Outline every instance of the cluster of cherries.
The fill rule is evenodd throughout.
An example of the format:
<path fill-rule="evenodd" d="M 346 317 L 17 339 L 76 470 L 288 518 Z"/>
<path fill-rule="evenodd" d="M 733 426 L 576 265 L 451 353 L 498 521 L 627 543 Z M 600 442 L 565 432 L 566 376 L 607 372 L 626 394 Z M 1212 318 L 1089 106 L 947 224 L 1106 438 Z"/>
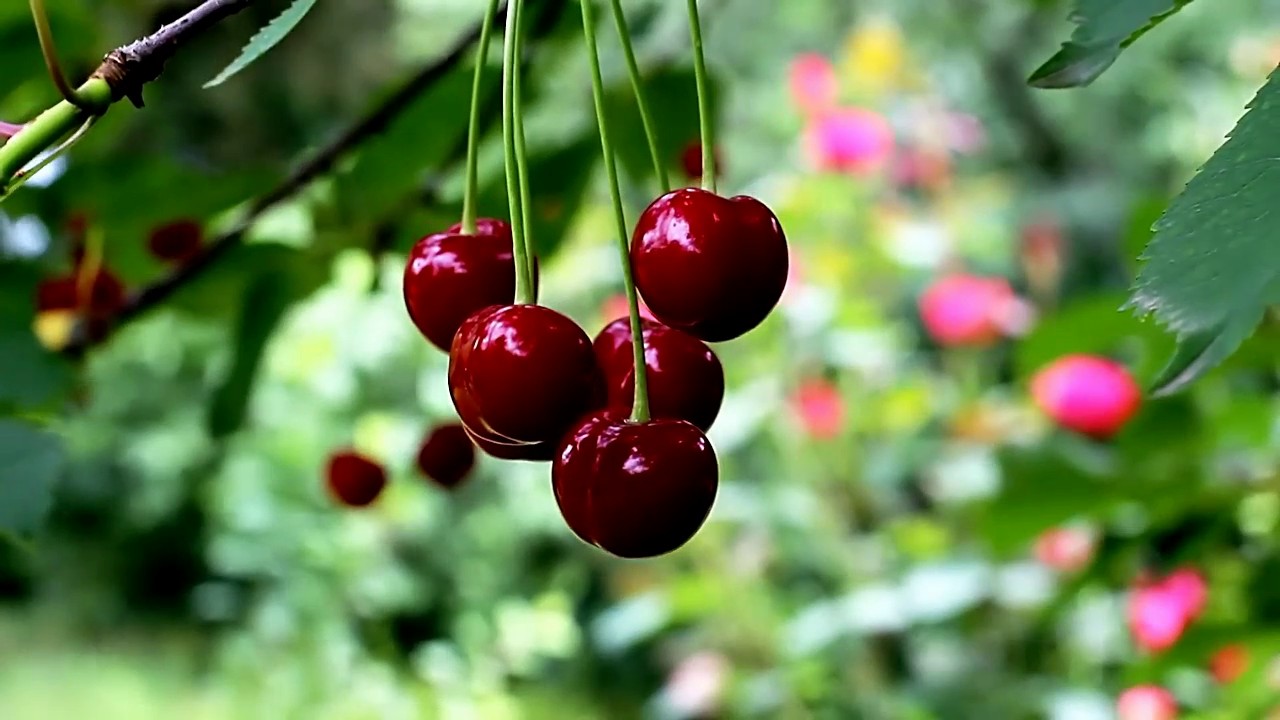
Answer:
<path fill-rule="evenodd" d="M 776 215 L 760 201 L 746 196 L 727 198 L 703 189 L 683 188 L 659 196 L 642 214 L 631 237 L 630 260 L 637 288 L 653 317 L 641 320 L 650 418 L 632 421 L 636 377 L 630 317 L 611 321 L 594 340 L 572 319 L 544 305 L 515 303 L 516 269 L 511 227 L 499 219 L 481 219 L 472 233 L 458 225 L 418 241 L 405 267 L 403 291 L 409 316 L 426 339 L 449 354 L 448 384 L 463 433 L 454 433 L 454 443 L 470 441 L 491 456 L 507 460 L 552 461 L 553 492 L 566 523 L 582 539 L 620 557 L 650 557 L 673 551 L 691 539 L 708 516 L 718 488 L 718 463 L 706 434 L 719 412 L 724 392 L 724 370 L 708 343 L 735 339 L 759 325 L 778 303 L 786 283 L 788 264 L 786 239 Z"/>

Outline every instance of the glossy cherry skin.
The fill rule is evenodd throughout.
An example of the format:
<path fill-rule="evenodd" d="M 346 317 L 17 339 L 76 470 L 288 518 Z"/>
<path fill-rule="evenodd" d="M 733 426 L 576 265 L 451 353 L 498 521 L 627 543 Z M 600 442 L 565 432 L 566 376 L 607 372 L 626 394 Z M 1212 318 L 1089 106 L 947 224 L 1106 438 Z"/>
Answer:
<path fill-rule="evenodd" d="M 456 333 L 451 351 L 448 377 L 452 399 L 462 421 L 477 439 L 505 445 L 556 444 L 580 417 L 603 406 L 605 396 L 603 379 L 588 336 L 573 320 L 542 305 L 507 305 L 486 307 L 467 318 Z"/>
<path fill-rule="evenodd" d="M 331 455 L 327 463 L 326 478 L 330 494 L 339 502 L 350 507 L 363 507 L 372 503 L 381 493 L 388 481 L 384 468 L 377 462 L 352 450 L 342 450 Z"/>
<path fill-rule="evenodd" d="M 515 290 L 515 269 L 510 225 L 500 220 L 485 218 L 477 221 L 477 232 L 473 235 L 463 234 L 458 224 L 443 232 L 424 237 L 415 244 L 406 263 L 403 285 L 404 297 L 409 316 L 421 333 L 434 345 L 447 352 L 459 326 L 473 312 L 492 305 L 504 305 L 513 302 Z"/>
<path fill-rule="evenodd" d="M 187 261 L 199 253 L 203 242 L 203 229 L 200 223 L 193 220 L 186 219 L 174 221 L 158 226 L 151 231 L 148 237 L 148 249 L 153 256 L 165 262 L 180 263 Z"/>
<path fill-rule="evenodd" d="M 444 488 L 450 489 L 460 484 L 468 477 L 475 463 L 475 447 L 463 426 L 457 423 L 447 423 L 435 427 L 428 433 L 419 449 L 416 459 L 418 469 L 424 476 Z"/>
<path fill-rule="evenodd" d="M 727 198 L 696 188 L 684 188 L 667 193 L 653 202 L 641 216 L 633 234 L 630 253 L 637 287 L 656 319 L 710 343 L 734 339 L 759 325 L 778 303 L 786 284 L 788 273 L 787 241 L 778 219 L 768 207 L 747 195 Z"/>
<path fill-rule="evenodd" d="M 464 429 L 472 442 L 489 456 L 503 460 L 516 461 L 547 462 L 554 458 L 557 448 L 557 444 L 553 442 L 510 444 L 487 439 L 477 435 L 464 425 Z"/>
<path fill-rule="evenodd" d="M 691 335 L 651 320 L 643 320 L 643 325 L 651 417 L 687 420 L 705 432 L 710 429 L 722 404 L 725 387 L 724 371 L 719 358 L 707 345 Z M 624 317 L 609 324 L 599 333 L 592 345 L 605 378 L 609 406 L 619 408 L 629 415 L 634 401 L 635 368 L 629 319 Z"/>
<path fill-rule="evenodd" d="M 715 452 L 705 434 L 686 420 L 660 419 L 634 424 L 619 410 L 607 410 L 590 415 L 573 428 L 560 447 L 552 467 L 553 491 L 565 522 L 581 539 L 621 558 L 646 558 L 667 554 L 686 544 L 700 530 L 711 510 L 718 490 L 718 465 Z"/>

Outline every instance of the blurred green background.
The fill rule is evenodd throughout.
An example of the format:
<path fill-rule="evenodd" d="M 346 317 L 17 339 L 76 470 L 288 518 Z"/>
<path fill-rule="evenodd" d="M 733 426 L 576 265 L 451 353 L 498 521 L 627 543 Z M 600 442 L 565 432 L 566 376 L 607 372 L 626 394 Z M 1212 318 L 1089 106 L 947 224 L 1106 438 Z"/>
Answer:
<path fill-rule="evenodd" d="M 1116 439 L 1098 444 L 1050 427 L 1027 393 L 1031 374 L 1067 352 L 1111 354 L 1149 381 L 1173 349 L 1160 330 L 1120 311 L 1151 221 L 1220 142 L 1280 55 L 1277 1 L 1197 2 L 1146 37 L 1088 89 L 1033 91 L 1023 81 L 1070 33 L 1065 1 L 705 0 L 702 4 L 726 192 L 754 194 L 773 206 L 787 231 L 797 268 L 780 309 L 753 334 L 719 347 L 729 391 L 711 437 L 721 460 L 721 490 L 708 525 L 681 551 L 653 561 L 618 561 L 578 541 L 559 519 L 545 466 L 482 459 L 469 483 L 449 493 L 420 478 L 412 460 L 425 430 L 454 416 L 445 381 L 446 358 L 419 337 L 405 314 L 399 283 L 407 248 L 458 218 L 471 59 L 456 65 L 326 176 L 268 213 L 212 268 L 77 360 L 45 349 L 34 334 L 36 283 L 70 271 L 76 217 L 103 243 L 105 264 L 131 288 L 147 287 L 167 272 L 146 250 L 147 231 L 170 220 L 197 219 L 215 236 L 241 208 L 471 29 L 484 4 L 473 0 L 323 1 L 281 45 L 222 87 L 200 89 L 285 2 L 260 2 L 176 55 L 140 110 L 118 106 L 73 151 L 0 207 L 0 525 L 14 531 L 0 546 L 0 719 L 521 718 L 833 718 L 1105 720 L 1125 687 L 1154 682 L 1175 692 L 1185 717 L 1260 719 L 1280 702 L 1280 641 L 1277 329 L 1269 323 L 1233 359 L 1182 395 L 1151 401 Z M 543 300 L 596 332 L 609 320 L 601 306 L 621 289 L 576 2 L 530 0 L 529 131 Z M 894 151 L 883 166 L 862 172 L 823 172 L 805 141 L 806 120 L 790 91 L 792 61 L 803 52 L 826 56 L 838 76 L 841 103 L 879 113 L 893 128 Z M 941 349 L 922 331 L 915 300 L 934 277 L 954 268 L 1008 277 L 1032 311 L 1014 336 L 986 350 Z M 638 0 L 626 4 L 672 171 L 698 130 L 684 3 Z M 73 75 L 87 74 L 106 49 L 140 36 L 192 5 L 154 0 L 50 2 L 58 42 Z M 1139 652 L 1126 626 L 1126 597 L 1139 575 L 1196 566 L 1209 581 L 1208 610 L 1168 653 Z M 21 123 L 55 100 L 24 2 L 0 3 L 0 119 Z M 601 12 L 604 60 L 631 221 L 657 192 L 610 18 Z M 326 497 L 321 473 L 329 451 L 348 444 L 381 460 L 392 474 L 388 492 L 366 511 L 341 510 Z M 1088 531 L 1092 561 L 1066 572 L 1032 553 L 1037 537 L 1061 525 Z M 490 105 L 481 160 L 482 212 L 506 216 L 496 105 Z M 1248 648 L 1246 673 L 1227 684 L 1209 672 L 1212 653 L 1232 643 Z M 814 387 L 834 389 L 836 414 L 819 423 L 809 402 Z M 497 50 L 485 90 L 497 89 Z"/>

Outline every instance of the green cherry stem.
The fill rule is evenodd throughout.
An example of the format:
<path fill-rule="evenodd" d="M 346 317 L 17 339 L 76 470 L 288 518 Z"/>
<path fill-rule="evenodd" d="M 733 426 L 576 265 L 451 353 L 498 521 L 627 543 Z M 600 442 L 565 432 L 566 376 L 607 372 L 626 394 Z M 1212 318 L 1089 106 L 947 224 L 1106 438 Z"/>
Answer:
<path fill-rule="evenodd" d="M 650 419 L 646 361 L 642 324 L 639 311 L 639 303 L 631 265 L 624 205 L 622 200 L 615 157 L 606 119 L 604 86 L 600 66 L 592 4 L 595 0 L 581 0 L 584 31 L 591 67 L 593 96 L 604 160 L 615 215 L 618 245 L 623 273 L 624 289 L 628 301 L 635 373 L 635 392 L 631 421 L 644 422 Z"/>
<path fill-rule="evenodd" d="M 516 271 L 515 304 L 532 304 L 533 298 L 532 275 L 524 237 L 522 204 L 520 200 L 515 103 L 516 67 L 518 60 L 516 53 L 519 9 L 522 0 L 510 0 L 505 24 L 502 99 L 505 172 L 513 241 L 513 252 Z"/>
<path fill-rule="evenodd" d="M 687 0 L 691 39 L 693 48 L 695 76 L 700 120 L 700 138 L 703 170 L 702 189 L 716 193 L 716 180 L 714 130 L 710 107 L 710 91 L 705 61 L 701 28 L 698 6 L 698 0 Z"/>
<path fill-rule="evenodd" d="M 532 208 L 529 171 L 524 124 L 523 85 L 523 72 L 522 67 L 524 39 L 523 30 L 518 30 L 516 37 L 516 58 L 514 88 L 515 138 L 521 213 L 519 220 L 522 225 L 527 268 L 532 284 L 531 290 L 533 301 L 537 302 L 538 288 L 536 269 L 536 256 L 531 217 Z M 523 3 L 515 7 L 518 28 L 523 28 Z"/>
<path fill-rule="evenodd" d="M 483 72 L 488 59 L 493 23 L 499 4 L 499 0 L 490 0 L 482 20 L 480 36 L 478 40 L 472 88 L 466 156 L 466 172 L 462 220 L 462 233 L 471 234 L 476 233 L 478 182 L 478 157 L 480 100 Z"/>
<path fill-rule="evenodd" d="M 670 190 L 670 181 L 666 165 L 663 161 L 660 150 L 656 130 L 643 87 L 643 81 L 637 61 L 624 11 L 620 0 L 611 0 L 612 10 L 627 66 L 629 76 L 654 166 L 656 176 L 663 192 Z"/>
<path fill-rule="evenodd" d="M 69 83 L 64 75 L 53 38 L 52 30 L 43 0 L 30 0 L 29 5 L 36 29 L 44 61 L 55 87 L 66 101 L 79 109 L 89 112 L 98 112 L 102 109 L 97 106 L 93 99 L 83 94 Z"/>

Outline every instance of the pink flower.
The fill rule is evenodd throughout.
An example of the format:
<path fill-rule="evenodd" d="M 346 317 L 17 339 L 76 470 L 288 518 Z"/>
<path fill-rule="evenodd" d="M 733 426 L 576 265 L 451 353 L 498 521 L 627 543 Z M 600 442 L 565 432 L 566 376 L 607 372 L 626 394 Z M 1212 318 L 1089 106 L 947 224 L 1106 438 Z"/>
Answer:
<path fill-rule="evenodd" d="M 0 144 L 3 144 L 7 140 L 15 135 L 22 130 L 24 126 L 20 124 L 14 124 L 0 121 Z"/>
<path fill-rule="evenodd" d="M 727 683 L 730 667 L 726 657 L 710 650 L 692 654 L 680 662 L 672 671 L 668 679 L 663 693 L 668 703 L 684 717 L 700 717 L 713 714 L 719 706 Z"/>
<path fill-rule="evenodd" d="M 834 106 L 839 94 L 839 86 L 836 72 L 831 62 L 825 56 L 815 53 L 805 53 L 797 56 L 792 60 L 789 73 L 790 92 L 794 103 L 802 114 L 809 115 L 823 112 Z"/>
<path fill-rule="evenodd" d="M 919 308 L 925 329 L 934 340 L 943 346 L 982 346 L 992 344 L 1004 334 L 1004 324 L 1010 308 L 1018 301 L 1009 283 L 1004 278 L 975 276 L 966 274 L 955 274 L 939 279 L 926 289 L 919 299 Z"/>
<path fill-rule="evenodd" d="M 819 170 L 864 175 L 879 169 L 891 158 L 895 144 L 893 131 L 886 119 L 876 112 L 859 108 L 840 108 L 811 117 L 804 132 L 803 143 L 811 163 Z"/>
<path fill-rule="evenodd" d="M 828 440 L 838 436 L 844 427 L 845 413 L 844 401 L 837 387 L 831 382 L 819 379 L 806 381 L 796 390 L 792 399 L 794 407 L 804 429 L 809 436 L 822 440 Z"/>
<path fill-rule="evenodd" d="M 1036 405 L 1062 427 L 1099 439 L 1109 438 L 1119 431 L 1137 412 L 1142 402 L 1141 390 L 1126 368 L 1118 363 L 1105 358 L 1087 355 L 1069 355 L 1060 358 L 1035 374 L 1031 380 L 1030 391 Z"/>
<path fill-rule="evenodd" d="M 1181 568 L 1166 577 L 1163 583 L 1167 590 L 1178 597 L 1185 607 L 1190 618 L 1194 619 L 1202 613 L 1207 600 L 1207 584 L 1201 573 L 1192 568 Z"/>
<path fill-rule="evenodd" d="M 1182 598 L 1161 584 L 1133 589 L 1129 604 L 1129 623 L 1136 645 L 1149 652 L 1161 652 L 1170 648 L 1179 640 L 1191 619 Z"/>
<path fill-rule="evenodd" d="M 1177 716 L 1177 701 L 1169 691 L 1157 685 L 1140 685 L 1125 690 L 1117 700 L 1117 713 L 1119 720 L 1174 720 Z"/>
<path fill-rule="evenodd" d="M 1085 529 L 1072 527 L 1061 527 L 1048 530 L 1041 534 L 1034 544 L 1034 553 L 1038 561 L 1047 567 L 1062 572 L 1074 572 L 1084 568 L 1092 561 L 1094 549 L 1094 540 L 1092 534 Z"/>

